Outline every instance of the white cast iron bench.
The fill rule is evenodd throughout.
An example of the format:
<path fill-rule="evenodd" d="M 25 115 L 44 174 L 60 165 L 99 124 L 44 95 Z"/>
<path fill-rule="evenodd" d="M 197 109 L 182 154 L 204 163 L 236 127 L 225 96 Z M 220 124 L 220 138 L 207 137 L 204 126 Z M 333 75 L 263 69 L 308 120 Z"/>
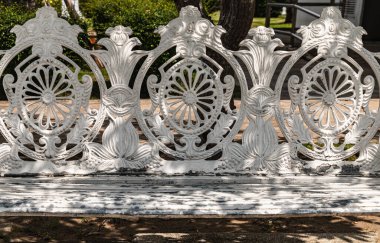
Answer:
<path fill-rule="evenodd" d="M 324 9 L 321 18 L 298 30 L 303 39 L 301 47 L 293 51 L 278 50 L 283 45 L 280 39 L 273 39 L 274 29 L 262 27 L 250 29 L 249 38 L 241 42 L 240 51 L 231 51 L 223 47 L 221 38 L 225 30 L 202 18 L 197 8 L 189 6 L 182 9 L 179 17 L 158 28 L 157 32 L 161 37 L 160 44 L 152 51 L 137 50 L 139 39 L 130 37 L 132 31 L 129 27 L 117 26 L 106 31 L 109 37 L 99 40 L 102 50 L 86 50 L 78 44 L 77 35 L 82 31 L 59 17 L 52 7 L 39 8 L 36 17 L 12 29 L 17 38 L 14 48 L 0 52 L 0 78 L 9 103 L 1 106 L 0 127 L 3 138 L 0 148 L 0 213 L 7 214 L 27 212 L 44 213 L 115 214 L 254 214 L 380 212 L 379 109 L 380 54 L 365 50 L 362 41 L 363 29 L 342 18 L 338 9 L 331 7 Z M 94 90 L 99 90 L 100 99 L 96 101 L 90 98 Z"/>

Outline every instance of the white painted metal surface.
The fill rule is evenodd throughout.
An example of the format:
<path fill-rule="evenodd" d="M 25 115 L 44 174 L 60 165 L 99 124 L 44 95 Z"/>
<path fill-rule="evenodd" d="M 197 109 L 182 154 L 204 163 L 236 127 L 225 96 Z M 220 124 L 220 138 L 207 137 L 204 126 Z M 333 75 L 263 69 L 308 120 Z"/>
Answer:
<path fill-rule="evenodd" d="M 363 29 L 342 18 L 338 9 L 331 7 L 324 9 L 321 18 L 300 29 L 303 40 L 302 46 L 294 51 L 280 51 L 275 48 L 283 46 L 280 39 L 272 39 L 273 30 L 261 26 L 249 31 L 250 38 L 242 41 L 240 51 L 230 51 L 223 47 L 221 37 L 225 30 L 203 18 L 196 8 L 189 6 L 182 9 L 179 17 L 158 28 L 157 32 L 161 37 L 160 45 L 150 51 L 134 50 L 141 42 L 136 38 L 131 38 L 132 31 L 129 27 L 117 26 L 106 31 L 109 37 L 100 40 L 103 50 L 86 50 L 80 47 L 77 40 L 80 29 L 57 17 L 55 10 L 50 7 L 40 8 L 35 18 L 11 30 L 17 37 L 16 44 L 12 49 L 0 52 L 0 75 L 9 103 L 9 108 L 0 112 L 0 129 L 6 141 L 0 147 L 0 170 L 3 175 L 32 174 L 93 174 L 126 172 L 144 174 L 259 174 L 274 175 L 319 174 L 375 175 L 380 171 L 378 136 L 380 119 L 378 111 L 369 110 L 369 102 L 380 79 L 380 54 L 372 53 L 362 47 Z M 100 107 L 91 107 L 89 100 L 94 88 L 100 90 Z M 146 87 L 150 98 L 149 109 L 142 109 L 140 95 Z M 245 119 L 250 120 L 241 142 L 235 139 Z M 110 79 L 108 84 L 93 57 L 103 63 Z M 241 99 L 241 106 L 235 109 L 229 106 L 234 93 Z M 13 71 L 6 67 L 16 62 L 19 54 L 27 55 Z M 290 97 L 290 108 L 282 108 L 279 104 L 284 95 Z M 280 128 L 284 138 L 278 137 L 275 127 Z M 92 75 L 83 75 L 83 69 L 92 71 Z M 86 62 L 86 68 L 76 64 Z"/>
<path fill-rule="evenodd" d="M 380 185 L 378 179 L 354 177 L 347 178 L 341 177 L 312 177 L 308 176 L 294 177 L 249 177 L 245 176 L 235 177 L 196 176 L 186 177 L 151 177 L 99 176 L 97 177 L 34 178 L 0 178 L 0 214 L 7 215 L 11 213 L 54 213 L 151 215 L 165 214 L 170 215 L 203 215 L 207 214 L 224 215 L 281 214 L 330 213 L 364 213 L 379 212 L 380 196 Z"/>

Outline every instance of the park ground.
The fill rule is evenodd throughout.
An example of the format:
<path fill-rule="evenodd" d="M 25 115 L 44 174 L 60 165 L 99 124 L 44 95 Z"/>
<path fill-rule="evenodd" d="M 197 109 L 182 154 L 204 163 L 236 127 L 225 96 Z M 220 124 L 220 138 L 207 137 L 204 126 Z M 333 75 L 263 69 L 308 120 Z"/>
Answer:
<path fill-rule="evenodd" d="M 215 242 L 219 243 L 228 242 L 293 242 L 297 243 L 302 242 L 379 242 L 380 228 L 380 214 L 364 215 L 353 214 L 351 215 L 344 215 L 270 216 L 217 217 L 213 216 L 199 218 L 182 216 L 181 218 L 168 216 L 162 217 L 109 216 L 105 217 L 87 216 L 83 217 L 57 216 L 45 217 L 41 216 L 6 216 L 0 217 L 0 242 L 145 242 Z"/>

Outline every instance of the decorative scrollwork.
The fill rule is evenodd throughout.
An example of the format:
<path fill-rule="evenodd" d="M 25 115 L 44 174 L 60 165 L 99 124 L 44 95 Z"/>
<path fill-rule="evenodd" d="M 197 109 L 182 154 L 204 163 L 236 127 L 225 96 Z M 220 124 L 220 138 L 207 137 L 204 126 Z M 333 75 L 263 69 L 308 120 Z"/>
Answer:
<path fill-rule="evenodd" d="M 27 49 L 31 48 L 32 52 L 15 67 L 14 74 L 5 74 L 3 80 L 5 92 L 10 103 L 8 110 L 3 113 L 0 118 L 0 128 L 10 147 L 8 159 L 8 163 L 13 163 L 19 165 L 18 170 L 22 171 L 30 165 L 18 157 L 18 153 L 37 163 L 43 162 L 43 166 L 36 166 L 34 173 L 39 173 L 43 171 L 50 171 L 54 173 L 65 170 L 69 160 L 83 150 L 83 143 L 91 141 L 99 130 L 104 120 L 103 109 L 93 110 L 89 109 L 89 101 L 93 84 L 92 76 L 86 75 L 80 75 L 80 67 L 71 59 L 67 55 L 66 49 L 69 49 L 81 57 L 89 66 L 99 84 L 101 95 L 104 91 L 104 81 L 100 71 L 88 52 L 79 47 L 77 36 L 81 29 L 77 26 L 73 26 L 58 17 L 54 9 L 50 7 L 45 7 L 38 10 L 36 18 L 28 21 L 22 26 L 15 26 L 12 30 L 16 35 L 16 46 L 7 52 L 0 61 L 0 73 L 2 74 L 11 61 L 20 53 L 25 53 Z M 15 172 L 15 167 L 8 170 Z M 4 151 L 8 151 L 4 146 Z M 65 32 L 64 36 L 61 31 Z"/>
<path fill-rule="evenodd" d="M 150 161 L 152 147 L 147 144 L 139 144 L 139 138 L 136 130 L 132 124 L 131 121 L 135 113 L 138 102 L 138 96 L 133 89 L 129 87 L 134 68 L 137 63 L 147 52 L 141 51 L 134 51 L 133 48 L 141 43 L 136 37 L 130 38 L 132 31 L 129 27 L 117 26 L 116 27 L 107 29 L 106 33 L 111 38 L 103 38 L 98 42 L 108 50 L 103 50 L 92 52 L 105 66 L 109 75 L 112 84 L 111 88 L 107 89 L 103 97 L 102 102 L 106 109 L 108 116 L 111 118 L 109 126 L 105 129 L 102 139 L 102 144 L 96 143 L 87 143 L 83 163 L 81 164 L 82 168 L 98 171 L 115 171 L 128 169 L 131 170 L 139 170 L 146 169 Z"/>
<path fill-rule="evenodd" d="M 377 141 L 380 124 L 379 109 L 373 110 L 373 93 L 380 80 L 380 54 L 367 51 L 362 44 L 363 29 L 342 18 L 340 11 L 333 7 L 324 8 L 320 18 L 297 31 L 303 36 L 302 47 L 293 51 L 277 50 L 284 45 L 279 39 L 274 39 L 274 29 L 264 27 L 253 28 L 247 33 L 250 37 L 240 43 L 240 51 L 231 51 L 224 48 L 221 39 L 224 29 L 203 18 L 195 6 L 187 6 L 181 10 L 179 16 L 157 30 L 161 37 L 159 46 L 150 51 L 134 50 L 140 43 L 129 27 L 119 26 L 107 29 L 105 37 L 98 42 L 103 48 L 89 51 L 80 47 L 77 36 L 81 29 L 60 18 L 52 7 L 38 9 L 36 17 L 12 29 L 16 36 L 16 44 L 12 49 L 0 52 L 0 76 L 9 104 L 8 108 L 0 111 L 0 130 L 7 143 L 0 144 L 0 174 L 36 173 L 83 174 L 102 172 L 138 171 L 142 173 L 182 173 L 199 171 L 205 173 L 275 174 L 300 173 L 325 174 L 329 173 L 378 175 L 380 171 L 380 149 Z M 100 90 L 100 104 L 94 105 L 90 98 L 93 87 Z M 246 117 L 249 125 L 242 132 L 241 145 L 237 135 Z M 240 93 L 241 104 L 234 109 L 232 97 Z M 145 84 L 150 101 L 139 98 Z M 106 83 L 99 67 L 104 67 L 110 82 Z M 81 69 L 77 57 L 86 63 L 86 71 Z M 281 98 L 288 91 L 289 102 L 282 102 Z M 93 141 L 100 131 L 99 138 L 100 142 Z M 16 67 L 7 74 L 10 65 Z M 26 57 L 21 60 L 17 58 L 20 54 Z M 101 129 L 106 118 L 106 127 Z M 276 131 L 275 122 L 281 131 Z M 140 130 L 136 127 L 136 119 Z"/>
<path fill-rule="evenodd" d="M 324 61 L 316 65 L 309 73 L 301 88 L 300 95 L 301 108 L 300 111 L 308 125 L 313 131 L 325 135 L 338 134 L 346 129 L 357 117 L 363 102 L 363 89 L 352 69 L 348 65 L 341 61 L 332 59 Z"/>
<path fill-rule="evenodd" d="M 226 32 L 221 26 L 215 26 L 208 20 L 201 17 L 201 14 L 197 8 L 191 5 L 189 5 L 181 9 L 179 17 L 171 21 L 165 26 L 161 26 L 155 31 L 161 35 L 161 43 L 172 41 L 174 37 L 175 38 L 180 37 L 187 40 L 193 41 L 194 45 L 197 41 L 211 43 L 218 46 L 222 46 L 221 39 L 222 34 Z M 199 46 L 198 44 L 195 46 Z"/>
<path fill-rule="evenodd" d="M 361 149 L 359 158 L 355 161 L 355 165 L 359 166 L 360 168 L 360 172 L 367 175 L 373 175 L 378 176 L 380 173 L 380 162 L 379 164 L 380 158 L 380 153 L 379 144 L 368 144 L 367 146 Z"/>
<path fill-rule="evenodd" d="M 182 133 L 187 134 L 199 134 L 210 128 L 211 125 L 215 122 L 215 118 L 222 105 L 222 99 L 217 99 L 222 94 L 222 86 L 220 82 L 215 82 L 216 74 L 210 68 L 199 62 L 193 61 L 188 61 L 183 63 L 179 63 L 171 68 L 167 73 L 167 77 L 166 82 L 160 87 L 160 105 L 164 115 L 169 122 L 169 124 Z"/>
<path fill-rule="evenodd" d="M 38 9 L 36 14 L 36 18 L 27 21 L 23 26 L 17 25 L 10 31 L 16 34 L 16 45 L 25 42 L 29 41 L 30 38 L 40 38 L 43 36 L 47 36 L 51 38 L 58 36 L 66 41 L 75 43 L 77 39 L 78 34 L 82 31 L 79 26 L 75 25 L 71 25 L 65 20 L 58 17 L 57 13 L 54 8 L 49 6 L 45 6 L 45 7 Z M 53 43 L 47 43 L 48 45 Z"/>
<path fill-rule="evenodd" d="M 326 57 L 342 57 L 346 55 L 348 46 L 353 45 L 362 46 L 362 35 L 367 33 L 362 27 L 356 27 L 348 19 L 343 19 L 340 10 L 334 7 L 327 7 L 322 11 L 321 18 L 314 21 L 307 26 L 301 26 L 298 32 L 303 36 L 302 45 L 307 45 L 312 42 L 319 41 L 318 48 L 318 53 Z"/>
<path fill-rule="evenodd" d="M 232 164 L 234 165 L 236 170 L 244 170 L 251 173 L 260 174 L 296 173 L 296 171 L 291 164 L 290 149 L 289 144 L 279 144 L 276 133 L 270 120 L 264 120 L 261 116 L 256 119 L 251 120 L 248 128 L 244 131 L 243 138 L 243 144 L 233 143 L 226 148 L 226 159 Z"/>
<path fill-rule="evenodd" d="M 323 164 L 316 161 L 330 161 L 326 163 L 336 172 L 343 166 L 345 162 L 337 162 L 348 158 L 355 157 L 357 152 L 363 149 L 371 138 L 375 135 L 377 128 L 375 114 L 368 109 L 369 101 L 372 96 L 375 83 L 372 76 L 363 77 L 363 67 L 351 57 L 348 48 L 358 53 L 369 63 L 377 78 L 379 77 L 377 69 L 378 65 L 367 51 L 363 50 L 361 38 L 365 31 L 360 27 L 355 27 L 350 21 L 342 19 L 339 9 L 333 8 L 326 8 L 323 12 L 321 18 L 312 22 L 309 26 L 301 28 L 300 32 L 304 38 L 301 48 L 294 52 L 285 65 L 279 76 L 275 89 L 280 91 L 284 81 L 289 75 L 291 69 L 304 55 L 310 55 L 312 49 L 317 49 L 317 55 L 312 58 L 300 69 L 301 75 L 293 75 L 288 78 L 288 87 L 291 103 L 289 110 L 282 110 L 276 109 L 276 115 L 281 128 L 290 143 L 294 144 L 298 152 L 314 160 L 313 162 L 305 162 L 305 168 L 317 171 Z"/>
<path fill-rule="evenodd" d="M 2 176 L 6 173 L 10 172 L 15 171 L 18 169 L 22 168 L 22 162 L 18 155 L 18 151 L 17 146 L 13 146 L 13 147 L 8 144 L 1 144 L 0 147 L 0 173 Z"/>
<path fill-rule="evenodd" d="M 44 56 L 43 60 L 38 60 L 28 65 L 22 72 L 18 74 L 18 78 L 13 84 L 14 78 L 8 75 L 5 84 L 5 88 L 12 107 L 16 107 L 22 119 L 17 122 L 29 132 L 27 144 L 33 144 L 37 153 L 48 159 L 54 159 L 60 154 L 65 152 L 67 144 L 76 142 L 68 140 L 65 144 L 62 145 L 62 140 L 59 136 L 70 130 L 72 125 L 76 122 L 81 108 L 87 106 L 87 101 L 89 98 L 92 86 L 92 80 L 90 76 L 83 76 L 82 83 L 80 83 L 77 76 L 77 72 L 73 72 L 61 62 L 54 58 Z M 18 119 L 17 115 L 12 113 L 5 116 L 4 122 L 7 126 L 13 127 L 14 122 L 9 123 L 13 118 Z M 33 134 L 29 129 L 43 136 L 39 140 L 39 144 L 34 143 Z M 35 155 L 31 152 L 30 156 L 35 159 L 40 159 L 40 155 Z M 27 142 L 16 134 L 14 134 L 21 143 Z M 87 123 L 83 129 L 87 130 Z M 14 94 L 12 87 L 16 88 Z M 6 117 L 14 117 L 9 119 Z"/>
<path fill-rule="evenodd" d="M 128 86 L 132 74 L 135 66 L 140 59 L 147 53 L 144 51 L 132 50 L 137 46 L 142 44 L 139 39 L 135 37 L 130 38 L 133 32 L 130 28 L 119 25 L 113 28 L 108 28 L 105 33 L 111 37 L 99 40 L 98 44 L 103 45 L 107 50 L 98 50 L 93 52 L 92 54 L 100 59 L 105 66 L 110 79 L 112 85 L 123 85 Z M 128 64 L 128 68 L 126 68 L 126 64 Z"/>
<path fill-rule="evenodd" d="M 274 91 L 268 87 L 264 86 L 257 86 L 249 90 L 247 100 L 246 98 L 247 106 L 248 113 L 257 116 L 262 116 L 262 117 L 273 114 L 273 109 L 276 105 L 276 97 Z"/>
<path fill-rule="evenodd" d="M 246 107 L 249 123 L 248 127 L 244 130 L 242 144 L 234 143 L 228 145 L 225 149 L 225 158 L 235 170 L 242 171 L 248 171 L 255 174 L 267 174 L 290 173 L 295 171 L 291 163 L 290 150 L 290 146 L 286 143 L 280 144 L 271 121 L 274 111 L 278 104 L 278 96 L 275 91 L 270 88 L 270 83 L 277 66 L 283 58 L 290 54 L 289 52 L 275 51 L 276 47 L 282 47 L 283 43 L 278 39 L 271 39 L 274 35 L 274 30 L 270 28 L 258 27 L 250 30 L 248 35 L 252 35 L 252 39 L 243 40 L 240 44 L 244 49 L 235 53 L 244 63 L 247 67 L 250 75 L 246 77 L 252 81 L 253 87 L 248 91 L 247 96 L 243 97 L 243 101 L 248 105 Z"/>
<path fill-rule="evenodd" d="M 170 156 L 187 160 L 207 159 L 220 151 L 224 143 L 231 140 L 241 124 L 243 117 L 241 113 L 230 108 L 230 103 L 238 80 L 244 93 L 246 85 L 243 81 L 243 72 L 233 54 L 221 45 L 221 34 L 225 32 L 222 27 L 213 25 L 210 21 L 202 18 L 198 9 L 192 6 L 187 6 L 181 10 L 179 18 L 171 21 L 164 27 L 160 27 L 157 32 L 161 35 L 160 45 L 148 55 L 137 77 L 138 85 L 142 85 L 141 80 L 146 79 L 151 102 L 150 108 L 136 113 L 139 124 L 145 134 L 158 149 L 154 152 L 163 152 Z M 172 48 L 176 49 L 176 54 L 172 56 L 158 68 L 160 74 L 147 74 L 156 59 Z M 227 62 L 220 63 L 209 56 L 208 49 L 212 50 Z M 227 73 L 222 65 L 228 65 L 232 67 L 232 73 Z"/>
<path fill-rule="evenodd" d="M 272 77 L 277 66 L 284 57 L 290 54 L 289 52 L 281 51 L 274 51 L 278 47 L 283 47 L 284 45 L 280 39 L 271 39 L 274 35 L 274 30 L 270 28 L 259 26 L 259 27 L 251 29 L 248 34 L 253 38 L 244 40 L 240 44 L 241 47 L 248 49 L 249 50 L 240 50 L 235 54 L 242 59 L 247 67 L 251 78 L 254 85 L 265 86 L 269 86 Z"/>
<path fill-rule="evenodd" d="M 102 144 L 92 143 L 87 144 L 86 149 L 85 159 L 81 165 L 82 168 L 98 171 L 117 171 L 123 169 L 127 169 L 140 170 L 145 169 L 151 157 L 151 147 L 148 145 L 139 145 L 139 138 L 137 133 L 130 121 L 122 118 L 123 117 L 119 117 L 112 120 L 110 124 L 104 132 L 102 139 Z"/>
<path fill-rule="evenodd" d="M 25 79 L 19 80 L 16 85 L 16 98 L 20 99 L 19 108 L 24 120 L 30 124 L 36 131 L 42 134 L 57 134 L 69 127 L 75 120 L 76 114 L 81 105 L 81 99 L 76 98 L 86 90 L 80 83 L 75 82 L 76 77 L 68 68 L 61 64 L 56 66 L 51 63 L 38 62 L 29 66 L 22 75 Z M 92 78 L 88 76 L 83 80 L 87 80 L 86 85 L 92 86 Z M 87 93 L 87 97 L 91 94 Z"/>
<path fill-rule="evenodd" d="M 109 115 L 114 118 L 119 117 L 121 117 L 133 114 L 135 107 L 137 103 L 137 98 L 136 96 L 130 88 L 126 87 L 123 85 L 116 85 L 107 90 L 107 91 L 103 98 L 103 104 L 107 107 Z"/>

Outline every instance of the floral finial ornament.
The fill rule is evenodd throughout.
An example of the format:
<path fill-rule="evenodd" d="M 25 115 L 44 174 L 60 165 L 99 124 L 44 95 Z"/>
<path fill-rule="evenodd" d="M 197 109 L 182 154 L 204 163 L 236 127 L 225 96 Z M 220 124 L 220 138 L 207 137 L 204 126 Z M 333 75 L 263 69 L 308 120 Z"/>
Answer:
<path fill-rule="evenodd" d="M 303 39 L 302 44 L 304 45 L 317 42 L 321 42 L 318 48 L 318 53 L 326 57 L 341 57 L 347 55 L 347 46 L 351 44 L 362 46 L 362 35 L 368 33 L 361 27 L 355 25 L 347 19 L 343 19 L 340 10 L 334 7 L 326 7 L 321 14 L 321 18 L 313 21 L 307 26 L 301 26 L 297 33 L 301 34 Z"/>
<path fill-rule="evenodd" d="M 251 29 L 248 34 L 248 35 L 252 36 L 253 41 L 260 46 L 265 46 L 269 43 L 271 42 L 272 38 L 275 34 L 274 30 L 271 28 L 267 28 L 263 26 L 259 26 L 259 27 Z"/>
<path fill-rule="evenodd" d="M 129 27 L 125 27 L 121 25 L 119 25 L 113 28 L 108 28 L 105 33 L 109 36 L 110 36 L 110 39 L 115 42 L 117 46 L 121 46 L 126 43 L 129 39 L 129 36 L 132 35 L 133 32 L 131 28 Z"/>
<path fill-rule="evenodd" d="M 71 25 L 63 19 L 59 18 L 57 13 L 54 8 L 49 6 L 46 6 L 39 9 L 38 10 L 35 18 L 28 20 L 25 24 L 21 25 L 17 25 L 10 31 L 16 34 L 16 44 L 28 41 L 31 38 L 40 38 L 44 37 L 50 38 L 54 37 L 59 36 L 66 41 L 77 43 L 77 36 L 82 30 L 79 26 L 75 25 Z"/>
<path fill-rule="evenodd" d="M 181 9 L 179 17 L 171 21 L 165 26 L 159 26 L 155 32 L 161 35 L 161 42 L 171 42 L 175 39 L 190 40 L 201 42 L 208 42 L 213 43 L 212 45 L 222 46 L 221 36 L 227 31 L 221 26 L 216 26 L 209 20 L 202 17 L 199 9 L 193 6 L 189 5 Z"/>

